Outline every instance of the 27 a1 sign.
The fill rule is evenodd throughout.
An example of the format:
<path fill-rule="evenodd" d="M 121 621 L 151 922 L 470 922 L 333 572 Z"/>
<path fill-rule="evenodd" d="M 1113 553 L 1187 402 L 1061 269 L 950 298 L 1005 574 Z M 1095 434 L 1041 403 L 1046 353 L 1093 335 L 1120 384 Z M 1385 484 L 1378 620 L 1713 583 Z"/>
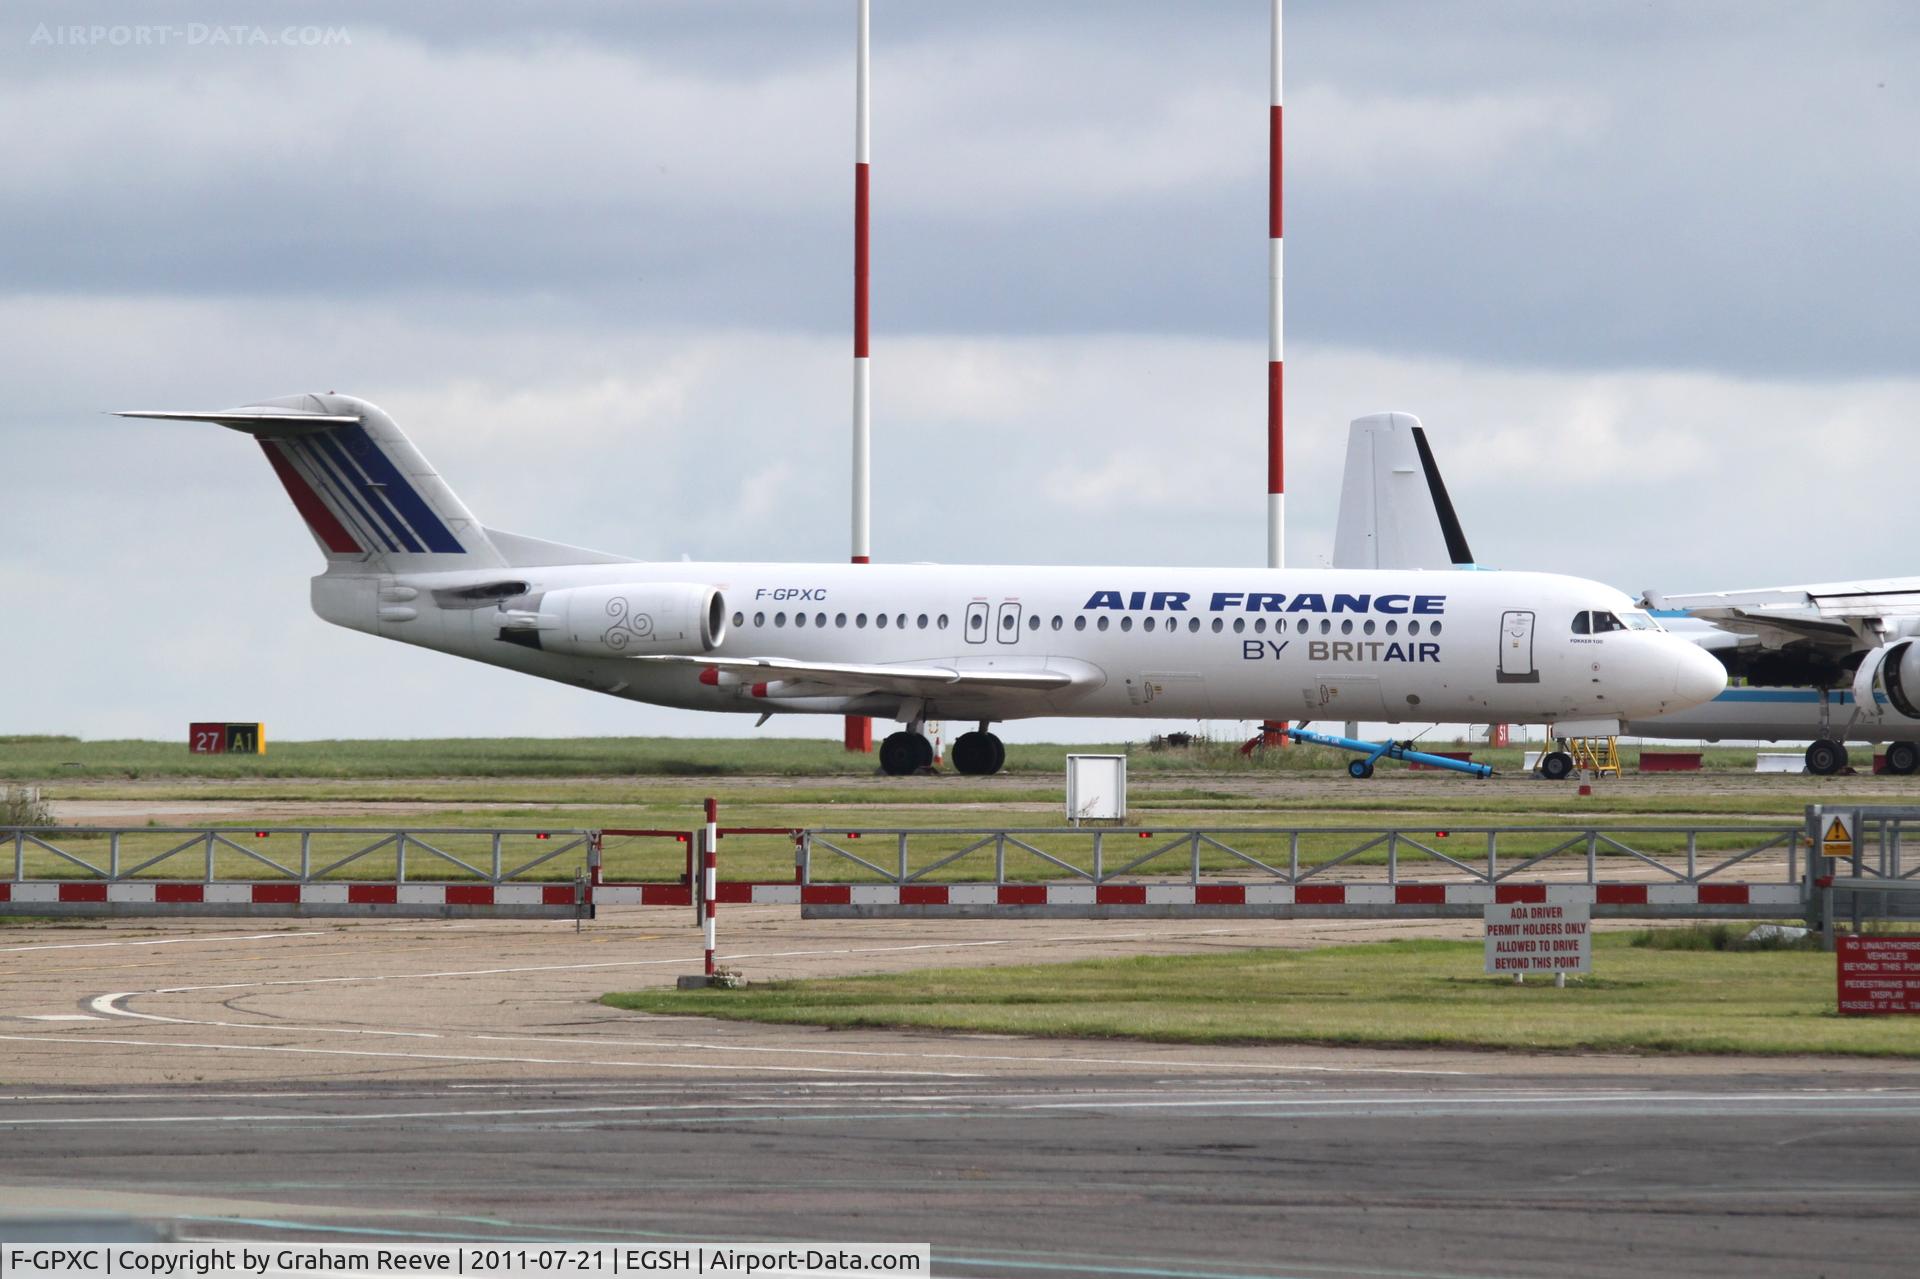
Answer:
<path fill-rule="evenodd" d="M 1920 936 L 1841 936 L 1836 939 L 1838 1010 L 1841 1015 L 1920 1014 Z"/>
<path fill-rule="evenodd" d="M 195 722 L 189 725 L 189 753 L 202 754 L 265 754 L 264 727 L 259 723 Z"/>

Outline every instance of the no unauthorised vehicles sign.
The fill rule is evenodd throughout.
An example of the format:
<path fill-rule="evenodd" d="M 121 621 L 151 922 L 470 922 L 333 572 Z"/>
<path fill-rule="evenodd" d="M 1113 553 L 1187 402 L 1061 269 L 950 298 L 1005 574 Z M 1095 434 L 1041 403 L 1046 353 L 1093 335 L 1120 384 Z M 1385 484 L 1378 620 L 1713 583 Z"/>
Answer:
<path fill-rule="evenodd" d="M 1566 972 L 1592 972 L 1590 906 L 1586 904 L 1508 903 L 1485 906 L 1485 960 L 1487 973 L 1512 974 Z"/>
<path fill-rule="evenodd" d="M 1835 942 L 1838 988 L 1838 1010 L 1841 1015 L 1920 1014 L 1920 936 L 1841 936 Z"/>

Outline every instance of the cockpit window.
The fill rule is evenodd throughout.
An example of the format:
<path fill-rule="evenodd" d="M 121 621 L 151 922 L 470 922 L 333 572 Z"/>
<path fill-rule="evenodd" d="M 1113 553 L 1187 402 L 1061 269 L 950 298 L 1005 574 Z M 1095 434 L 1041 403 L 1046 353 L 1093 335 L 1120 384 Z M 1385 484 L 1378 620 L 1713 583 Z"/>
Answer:
<path fill-rule="evenodd" d="M 1648 615 L 1638 612 L 1627 612 L 1624 619 L 1610 611 L 1595 610 L 1575 613 L 1572 623 L 1572 633 L 1577 635 L 1596 634 L 1627 630 L 1648 630 L 1659 629 Z"/>

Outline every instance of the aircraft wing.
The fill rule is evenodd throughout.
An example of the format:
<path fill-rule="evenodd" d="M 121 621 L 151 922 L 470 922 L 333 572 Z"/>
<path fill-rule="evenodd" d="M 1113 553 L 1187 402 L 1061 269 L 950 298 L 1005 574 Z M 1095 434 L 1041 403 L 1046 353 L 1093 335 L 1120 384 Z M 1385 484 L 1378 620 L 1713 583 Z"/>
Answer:
<path fill-rule="evenodd" d="M 735 683 L 779 684 L 781 695 L 798 695 L 814 689 L 849 694 L 880 692 L 916 697 L 977 690 L 1046 692 L 1065 688 L 1076 682 L 1074 675 L 1060 671 L 1023 671 L 996 669 L 970 669 L 924 664 L 868 664 L 801 662 L 778 658 L 719 658 L 677 655 L 646 655 L 626 659 L 635 662 L 699 667 Z"/>
<path fill-rule="evenodd" d="M 1901 578 L 1683 595 L 1663 595 L 1649 591 L 1646 596 L 1650 607 L 1686 611 L 1689 615 L 1738 633 L 1756 635 L 1769 644 L 1800 643 L 1847 652 L 1872 645 L 1889 620 L 1920 617 L 1920 578 Z"/>

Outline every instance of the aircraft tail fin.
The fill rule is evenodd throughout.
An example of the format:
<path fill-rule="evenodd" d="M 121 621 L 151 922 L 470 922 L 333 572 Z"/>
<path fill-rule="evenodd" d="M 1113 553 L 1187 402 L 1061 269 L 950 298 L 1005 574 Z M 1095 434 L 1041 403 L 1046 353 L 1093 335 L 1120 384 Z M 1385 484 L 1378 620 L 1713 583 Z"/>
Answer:
<path fill-rule="evenodd" d="M 1404 413 L 1383 413 L 1357 418 L 1351 423 L 1332 566 L 1339 568 L 1442 569 L 1473 566 L 1473 556 L 1418 417 Z"/>
<path fill-rule="evenodd" d="M 330 564 L 346 572 L 410 572 L 504 566 L 505 561 L 483 527 L 394 422 L 376 406 L 351 396 L 307 394 L 271 400 L 222 411 L 125 411 L 118 416 L 164 420 L 210 422 L 253 436 Z"/>

